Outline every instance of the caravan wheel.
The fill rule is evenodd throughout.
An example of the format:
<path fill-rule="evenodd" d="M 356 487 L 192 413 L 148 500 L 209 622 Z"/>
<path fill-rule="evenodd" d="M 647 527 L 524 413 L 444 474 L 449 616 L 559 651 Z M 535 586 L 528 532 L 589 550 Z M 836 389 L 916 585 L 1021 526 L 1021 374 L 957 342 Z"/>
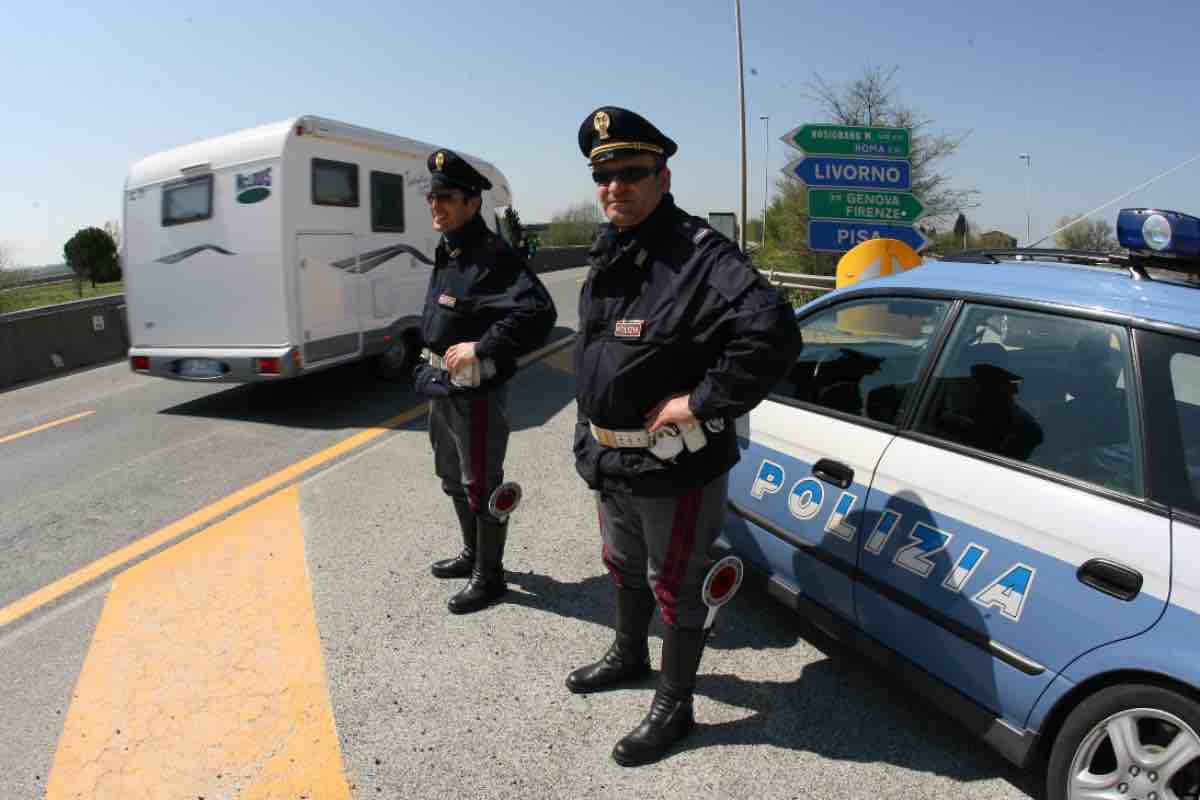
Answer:
<path fill-rule="evenodd" d="M 411 332 L 406 332 L 393 338 L 388 348 L 382 353 L 374 357 L 372 364 L 373 370 L 377 377 L 390 381 L 403 381 L 410 378 L 419 350 L 415 334 Z"/>

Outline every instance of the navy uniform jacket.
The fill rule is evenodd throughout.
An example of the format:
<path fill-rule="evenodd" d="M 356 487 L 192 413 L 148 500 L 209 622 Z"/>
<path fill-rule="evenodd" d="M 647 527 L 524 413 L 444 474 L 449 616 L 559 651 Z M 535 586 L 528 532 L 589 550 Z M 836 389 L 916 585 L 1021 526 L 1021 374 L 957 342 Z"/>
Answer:
<path fill-rule="evenodd" d="M 496 376 L 484 385 L 498 385 L 515 373 L 517 358 L 542 344 L 552 329 L 557 315 L 552 299 L 543 284 L 528 267 L 524 257 L 488 228 L 477 213 L 474 218 L 459 229 L 444 236 L 437 249 L 423 314 L 421 333 L 426 347 L 441 357 L 451 345 L 477 340 L 476 353 L 480 358 L 493 358 L 497 368 Z"/>
<path fill-rule="evenodd" d="M 681 494 L 727 471 L 739 460 L 734 421 L 759 403 L 794 362 L 802 343 L 791 304 L 750 265 L 731 241 L 677 207 L 669 193 L 650 217 L 634 230 L 619 234 L 612 225 L 604 225 L 588 256 L 592 267 L 582 287 L 579 307 L 580 329 L 575 352 L 578 416 L 574 447 L 577 470 L 591 488 L 652 496 Z M 672 463 L 661 461 L 645 450 L 609 449 L 599 444 L 590 433 L 588 421 L 607 429 L 644 429 L 644 416 L 666 397 L 690 393 L 689 407 L 705 426 L 709 444 L 697 453 L 683 452 Z"/>

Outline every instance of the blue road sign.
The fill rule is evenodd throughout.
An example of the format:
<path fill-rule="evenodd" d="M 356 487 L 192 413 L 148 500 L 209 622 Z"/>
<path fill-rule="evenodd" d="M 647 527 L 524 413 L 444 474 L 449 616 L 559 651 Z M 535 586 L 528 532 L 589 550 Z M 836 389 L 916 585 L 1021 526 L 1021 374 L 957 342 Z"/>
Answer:
<path fill-rule="evenodd" d="M 805 156 L 788 164 L 784 171 L 788 176 L 798 178 L 811 187 L 865 189 L 885 189 L 906 191 L 911 188 L 911 163 L 906 160 L 838 157 L 834 156 Z"/>
<path fill-rule="evenodd" d="M 809 246 L 812 251 L 844 252 L 865 241 L 875 238 L 887 238 L 901 241 L 918 251 L 925 247 L 929 241 L 921 232 L 909 226 L 901 225 L 878 224 L 836 220 L 809 220 Z"/>

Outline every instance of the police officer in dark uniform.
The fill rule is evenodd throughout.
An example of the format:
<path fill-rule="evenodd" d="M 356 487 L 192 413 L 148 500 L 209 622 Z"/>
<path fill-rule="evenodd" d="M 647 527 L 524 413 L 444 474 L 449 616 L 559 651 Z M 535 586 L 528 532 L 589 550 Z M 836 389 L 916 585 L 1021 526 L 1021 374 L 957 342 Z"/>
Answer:
<path fill-rule="evenodd" d="M 442 148 L 429 156 L 430 190 L 427 196 L 434 228 L 444 234 L 437 248 L 422 319 L 422 336 L 429 357 L 418 364 L 414 377 L 415 389 L 430 397 L 429 427 L 436 472 L 453 503 L 461 528 L 463 548 L 458 556 L 433 563 L 431 573 L 440 578 L 470 577 L 466 587 L 449 599 L 450 612 L 466 613 L 482 609 L 507 592 L 502 562 L 507 534 L 507 513 L 515 502 L 509 487 L 507 500 L 496 502 L 503 482 L 503 465 L 510 428 L 506 416 L 507 380 L 515 373 L 518 357 L 543 343 L 557 319 L 554 304 L 544 286 L 526 264 L 524 257 L 488 229 L 480 213 L 481 193 L 492 188 L 490 181 L 456 153 Z"/>
<path fill-rule="evenodd" d="M 589 253 L 591 269 L 581 291 L 575 361 L 578 413 L 574 450 L 578 473 L 597 494 L 604 559 L 616 590 L 616 640 L 600 660 L 572 671 L 565 682 L 572 692 L 587 693 L 621 685 L 650 673 L 646 633 L 657 604 L 666 625 L 658 686 L 648 716 L 612 750 L 614 761 L 629 767 L 660 759 L 693 725 L 692 691 L 706 638 L 706 608 L 700 595 L 710 547 L 719 533 L 725 509 L 729 470 L 739 459 L 734 420 L 756 406 L 796 359 L 802 343 L 791 305 L 747 261 L 732 242 L 674 204 L 668 160 L 678 146 L 643 117 L 622 108 L 604 106 L 586 116 L 578 132 L 578 145 L 589 163 L 607 219 Z"/>

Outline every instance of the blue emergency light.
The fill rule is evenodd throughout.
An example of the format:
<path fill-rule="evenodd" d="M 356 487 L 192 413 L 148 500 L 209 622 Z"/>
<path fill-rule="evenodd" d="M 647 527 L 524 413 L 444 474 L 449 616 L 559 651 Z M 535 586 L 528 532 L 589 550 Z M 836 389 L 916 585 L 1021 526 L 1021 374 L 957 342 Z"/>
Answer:
<path fill-rule="evenodd" d="M 1200 264 L 1200 219 L 1180 212 L 1147 208 L 1126 208 L 1119 212 L 1117 223 L 1117 239 L 1121 246 L 1141 255 L 1167 259 L 1181 259 Z"/>

